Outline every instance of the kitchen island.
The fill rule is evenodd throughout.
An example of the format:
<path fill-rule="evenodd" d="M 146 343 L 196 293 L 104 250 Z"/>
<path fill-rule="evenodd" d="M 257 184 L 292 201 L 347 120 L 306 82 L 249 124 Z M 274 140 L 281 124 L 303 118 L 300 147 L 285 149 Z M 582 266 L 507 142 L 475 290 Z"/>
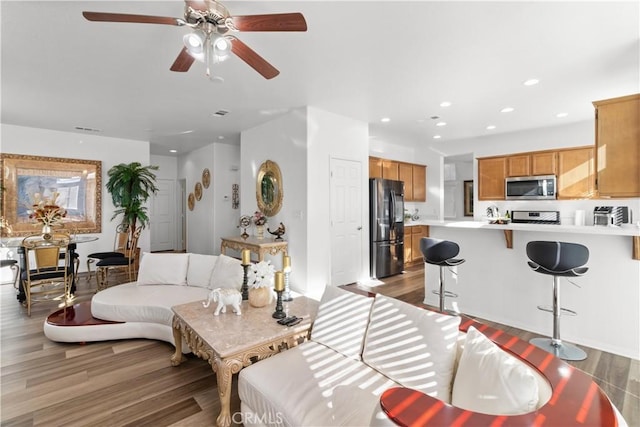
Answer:
<path fill-rule="evenodd" d="M 561 337 L 567 341 L 636 359 L 640 358 L 640 259 L 639 253 L 640 227 L 611 227 L 535 224 L 490 224 L 485 221 L 454 221 L 420 220 L 407 225 L 428 225 L 430 237 L 456 241 L 460 246 L 460 257 L 467 260 L 457 268 L 457 275 L 447 271 L 447 288 L 460 296 L 456 299 L 447 299 L 447 308 L 454 308 L 464 313 L 549 336 L 552 331 L 552 315 L 537 309 L 537 305 L 550 305 L 552 300 L 552 277 L 533 272 L 527 264 L 526 243 L 535 240 L 563 241 L 583 244 L 590 249 L 589 270 L 584 276 L 571 279 L 579 288 L 562 279 L 561 305 L 579 312 L 577 317 L 562 317 Z M 438 297 L 431 292 L 438 288 L 438 267 L 425 264 L 425 304 L 437 306 Z"/>

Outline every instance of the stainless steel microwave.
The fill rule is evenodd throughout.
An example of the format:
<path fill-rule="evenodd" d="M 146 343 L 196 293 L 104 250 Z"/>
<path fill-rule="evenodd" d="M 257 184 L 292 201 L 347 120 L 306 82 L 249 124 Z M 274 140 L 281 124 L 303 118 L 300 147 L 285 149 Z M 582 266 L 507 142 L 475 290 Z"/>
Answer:
<path fill-rule="evenodd" d="M 506 178 L 505 185 L 506 200 L 545 200 L 556 199 L 556 175 L 544 175 L 542 176 L 518 177 Z"/>

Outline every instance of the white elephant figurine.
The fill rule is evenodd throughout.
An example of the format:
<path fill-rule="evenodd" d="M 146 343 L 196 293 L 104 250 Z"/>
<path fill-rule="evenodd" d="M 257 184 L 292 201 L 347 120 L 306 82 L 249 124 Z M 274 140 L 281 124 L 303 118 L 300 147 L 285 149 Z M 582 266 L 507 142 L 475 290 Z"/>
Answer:
<path fill-rule="evenodd" d="M 211 302 L 217 302 L 218 304 L 214 313 L 215 316 L 218 316 L 220 312 L 226 313 L 226 305 L 231 305 L 234 313 L 241 316 L 241 310 L 240 306 L 242 301 L 242 295 L 237 289 L 217 288 L 212 290 L 209 294 L 207 301 L 202 303 L 205 308 L 208 308 Z"/>

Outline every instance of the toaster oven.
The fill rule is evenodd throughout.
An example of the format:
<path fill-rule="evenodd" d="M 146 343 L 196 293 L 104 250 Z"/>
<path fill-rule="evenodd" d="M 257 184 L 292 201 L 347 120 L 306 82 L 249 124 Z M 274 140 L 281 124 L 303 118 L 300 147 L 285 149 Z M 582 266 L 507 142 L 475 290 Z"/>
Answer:
<path fill-rule="evenodd" d="M 619 226 L 623 224 L 632 223 L 631 212 L 628 206 L 600 206 L 594 208 L 594 226 Z"/>

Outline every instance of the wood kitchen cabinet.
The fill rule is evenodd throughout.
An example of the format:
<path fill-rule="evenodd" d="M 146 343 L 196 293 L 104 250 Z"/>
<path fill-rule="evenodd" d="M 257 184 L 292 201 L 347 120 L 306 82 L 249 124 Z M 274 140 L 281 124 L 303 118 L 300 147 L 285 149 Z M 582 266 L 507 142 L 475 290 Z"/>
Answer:
<path fill-rule="evenodd" d="M 557 174 L 556 163 L 557 152 L 553 151 L 543 151 L 539 152 L 525 153 L 508 156 L 507 159 L 507 177 L 514 177 L 538 175 L 553 175 Z"/>
<path fill-rule="evenodd" d="M 420 249 L 420 241 L 422 237 L 428 237 L 429 227 L 425 226 L 416 225 L 414 226 L 405 226 L 404 252 L 405 262 L 404 261 L 405 266 L 412 266 L 423 262 L 423 258 Z"/>
<path fill-rule="evenodd" d="M 492 157 L 488 158 L 478 158 L 478 200 L 505 200 L 505 180 L 507 172 L 507 157 Z"/>
<path fill-rule="evenodd" d="M 412 165 L 407 163 L 399 163 L 398 168 L 399 174 L 399 180 L 404 182 L 404 201 L 413 201 L 413 188 Z"/>
<path fill-rule="evenodd" d="M 572 149 L 559 150 L 557 154 L 558 158 L 558 168 L 557 195 L 558 199 L 591 198 L 595 196 L 595 173 L 594 146 L 589 146 Z"/>
<path fill-rule="evenodd" d="M 405 201 L 417 201 L 426 202 L 426 166 L 422 165 L 395 161 L 391 160 L 374 157 L 369 157 L 369 178 L 382 178 L 386 179 L 399 180 L 405 182 Z"/>
<path fill-rule="evenodd" d="M 414 201 L 426 202 L 426 166 L 422 165 L 417 165 L 415 163 L 412 167 L 412 182 L 413 180 L 412 188 L 413 192 L 412 199 Z"/>
<path fill-rule="evenodd" d="M 640 197 L 640 94 L 593 102 L 595 109 L 595 131 L 596 137 L 595 146 L 596 168 L 597 174 L 596 185 L 599 196 L 614 197 Z"/>
<path fill-rule="evenodd" d="M 399 175 L 398 162 L 384 159 L 382 161 L 382 174 L 384 179 L 399 180 Z"/>
<path fill-rule="evenodd" d="M 382 166 L 382 159 L 374 157 L 369 157 L 369 178 L 381 178 L 383 177 Z"/>

